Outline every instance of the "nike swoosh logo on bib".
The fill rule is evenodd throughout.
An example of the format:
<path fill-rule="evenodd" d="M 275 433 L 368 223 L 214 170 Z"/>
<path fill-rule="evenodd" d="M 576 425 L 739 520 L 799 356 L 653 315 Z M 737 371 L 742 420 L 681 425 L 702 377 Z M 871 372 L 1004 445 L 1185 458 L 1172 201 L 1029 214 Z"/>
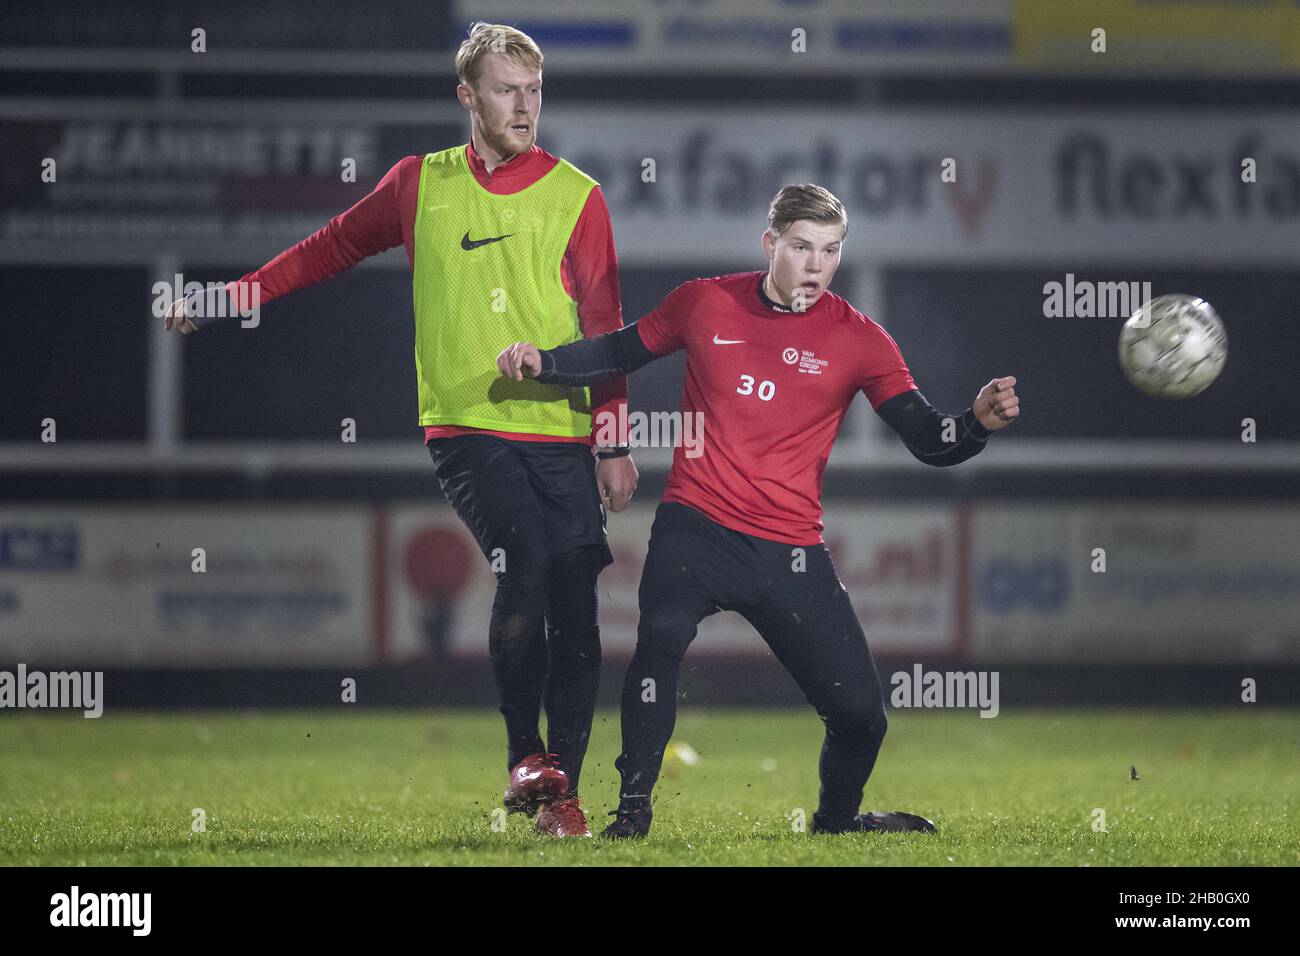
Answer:
<path fill-rule="evenodd" d="M 513 234 L 509 234 L 501 236 L 476 240 L 471 240 L 467 231 L 461 241 L 461 248 L 467 251 L 488 244 L 501 241 L 506 238 L 510 238 Z"/>
<path fill-rule="evenodd" d="M 718 337 L 716 333 L 713 338 L 713 343 L 718 345 L 735 344 L 743 344 L 745 340 L 723 340 Z"/>

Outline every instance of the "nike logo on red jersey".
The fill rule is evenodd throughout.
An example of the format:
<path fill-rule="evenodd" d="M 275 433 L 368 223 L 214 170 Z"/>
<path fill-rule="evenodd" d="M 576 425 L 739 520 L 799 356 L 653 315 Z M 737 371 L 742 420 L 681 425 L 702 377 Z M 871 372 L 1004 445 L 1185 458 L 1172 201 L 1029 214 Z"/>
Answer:
<path fill-rule="evenodd" d="M 718 345 L 737 344 L 743 344 L 745 340 L 726 340 L 720 339 L 716 333 L 713 338 L 713 343 Z"/>

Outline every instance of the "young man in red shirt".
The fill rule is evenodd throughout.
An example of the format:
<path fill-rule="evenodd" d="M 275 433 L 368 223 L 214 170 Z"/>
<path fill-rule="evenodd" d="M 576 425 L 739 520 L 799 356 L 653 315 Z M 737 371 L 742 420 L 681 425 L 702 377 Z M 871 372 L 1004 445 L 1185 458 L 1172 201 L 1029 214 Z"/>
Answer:
<path fill-rule="evenodd" d="M 844 414 L 860 389 L 918 459 L 932 465 L 954 465 L 981 451 L 990 433 L 1010 425 L 1020 413 L 1014 377 L 993 379 L 961 416 L 944 416 L 919 393 L 894 341 L 882 328 L 827 289 L 840 260 L 848 220 L 841 202 L 821 186 L 785 186 L 772 201 L 762 241 L 769 269 L 690 281 L 672 291 L 650 315 L 620 331 L 550 350 L 519 342 L 497 356 L 501 375 L 567 386 L 623 375 L 681 348 L 687 352 L 681 413 L 703 415 L 703 453 L 692 457 L 679 445 L 653 527 L 639 592 L 640 616 L 637 645 L 623 688 L 620 804 L 605 837 L 640 837 L 649 832 L 652 792 L 675 721 L 678 670 L 700 620 L 721 609 L 737 611 L 753 625 L 798 684 L 825 723 L 819 807 L 813 818 L 812 832 L 934 831 L 933 823 L 913 813 L 859 813 L 863 792 L 885 734 L 887 719 L 880 682 L 864 634 L 822 538 L 822 475 Z"/>
<path fill-rule="evenodd" d="M 526 336 L 552 346 L 622 328 L 617 262 L 608 210 L 596 181 L 536 145 L 544 57 L 532 39 L 512 27 L 479 22 L 457 52 L 458 98 L 470 117 L 470 143 L 398 162 L 369 195 L 314 234 L 220 292 L 246 308 L 256 283 L 262 304 L 328 278 L 385 249 L 404 244 L 413 269 L 420 424 L 444 494 L 473 534 L 498 579 L 488 641 L 508 736 L 508 809 L 538 814 L 537 831 L 559 836 L 591 834 L 576 796 L 594 711 L 600 666 L 596 578 L 612 558 L 606 542 L 605 509 L 624 511 L 638 476 L 625 446 L 596 449 L 593 414 L 617 414 L 626 401 L 626 379 L 618 375 L 592 390 L 500 382 L 489 366 L 503 345 Z M 236 309 L 203 300 L 177 302 L 165 324 L 190 333 L 208 316 L 233 315 Z M 549 747 L 543 744 L 538 725 L 544 699 L 548 718 Z"/>

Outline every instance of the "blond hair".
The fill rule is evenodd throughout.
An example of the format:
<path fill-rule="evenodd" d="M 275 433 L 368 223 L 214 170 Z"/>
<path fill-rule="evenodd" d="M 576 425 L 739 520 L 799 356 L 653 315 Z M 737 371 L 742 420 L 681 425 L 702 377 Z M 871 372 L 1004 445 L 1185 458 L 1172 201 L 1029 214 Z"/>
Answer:
<path fill-rule="evenodd" d="M 843 235 L 847 236 L 847 214 L 843 203 L 827 189 L 818 185 L 806 184 L 783 186 L 772 199 L 767 216 L 768 227 L 777 238 L 793 223 L 800 220 L 807 220 L 827 224 L 839 222 L 843 224 Z"/>
<path fill-rule="evenodd" d="M 464 85 L 472 87 L 479 77 L 483 59 L 488 53 L 499 53 L 526 70 L 541 72 L 544 54 L 530 36 L 511 26 L 477 21 L 471 25 L 467 39 L 460 46 L 455 57 L 455 67 L 459 81 Z"/>

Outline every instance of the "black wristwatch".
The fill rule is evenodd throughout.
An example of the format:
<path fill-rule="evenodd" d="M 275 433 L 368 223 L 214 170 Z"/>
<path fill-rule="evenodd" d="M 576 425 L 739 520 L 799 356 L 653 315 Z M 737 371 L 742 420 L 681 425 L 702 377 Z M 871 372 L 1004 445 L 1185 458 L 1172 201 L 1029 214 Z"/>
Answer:
<path fill-rule="evenodd" d="M 605 460 L 618 458 L 628 456 L 631 450 L 630 446 L 617 446 L 610 448 L 604 448 L 596 450 L 595 455 L 598 460 Z"/>

